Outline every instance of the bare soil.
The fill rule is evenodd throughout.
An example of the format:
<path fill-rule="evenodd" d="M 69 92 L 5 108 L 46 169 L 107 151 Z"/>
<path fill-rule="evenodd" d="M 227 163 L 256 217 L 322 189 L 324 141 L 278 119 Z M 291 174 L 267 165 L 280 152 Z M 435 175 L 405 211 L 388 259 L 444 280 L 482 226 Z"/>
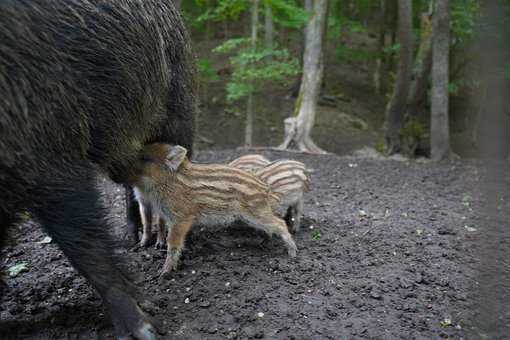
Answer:
<path fill-rule="evenodd" d="M 482 302 L 479 294 L 481 254 L 479 245 L 485 236 L 483 223 L 477 212 L 484 203 L 479 191 L 480 170 L 476 162 L 460 161 L 438 164 L 343 157 L 292 154 L 269 151 L 263 153 L 272 159 L 290 157 L 303 161 L 313 170 L 311 191 L 306 195 L 304 225 L 295 237 L 299 249 L 297 259 L 289 258 L 280 240 L 240 226 L 209 228 L 195 227 L 188 240 L 181 267 L 169 281 L 160 281 L 158 277 L 166 253 L 151 248 L 135 250 L 120 246 L 118 250 L 126 259 L 143 293 L 149 300 L 148 311 L 158 322 L 163 339 L 396 339 L 479 338 L 488 333 L 491 339 L 505 338 L 509 330 L 494 325 L 488 331 L 478 324 Z M 3 270 L 24 262 L 29 270 L 6 280 L 8 286 L 0 302 L 0 339 L 112 339 L 112 327 L 99 298 L 82 277 L 77 274 L 54 243 L 38 243 L 47 235 L 31 221 L 13 230 L 11 243 L 1 252 Z M 106 180 L 100 180 L 105 192 L 105 204 L 111 207 L 116 236 L 120 239 L 124 231 L 123 191 Z M 227 161 L 241 154 L 239 150 L 199 152 L 198 161 Z"/>

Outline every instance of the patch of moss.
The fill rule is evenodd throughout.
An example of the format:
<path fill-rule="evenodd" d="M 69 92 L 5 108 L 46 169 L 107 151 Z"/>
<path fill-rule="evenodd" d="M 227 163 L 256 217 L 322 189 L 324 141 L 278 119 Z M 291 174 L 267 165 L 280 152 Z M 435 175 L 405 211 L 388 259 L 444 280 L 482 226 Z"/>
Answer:
<path fill-rule="evenodd" d="M 422 123 L 415 119 L 411 119 L 406 123 L 401 132 L 403 137 L 406 138 L 411 137 L 419 140 L 420 139 L 424 136 L 425 132 L 425 128 Z"/>
<path fill-rule="evenodd" d="M 374 147 L 376 151 L 382 154 L 386 153 L 385 152 L 385 145 L 384 140 L 381 139 L 376 143 Z"/>

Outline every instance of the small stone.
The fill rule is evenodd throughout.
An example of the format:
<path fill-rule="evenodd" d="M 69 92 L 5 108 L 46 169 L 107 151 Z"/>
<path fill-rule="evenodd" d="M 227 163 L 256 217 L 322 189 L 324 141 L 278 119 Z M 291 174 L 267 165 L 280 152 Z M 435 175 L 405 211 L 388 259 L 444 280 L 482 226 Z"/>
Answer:
<path fill-rule="evenodd" d="M 187 297 L 184 301 L 185 304 L 189 304 L 190 303 L 190 299 L 188 298 Z"/>
<path fill-rule="evenodd" d="M 245 333 L 248 338 L 254 338 L 257 333 L 257 331 L 254 327 L 250 326 L 247 326 L 243 328 L 244 335 Z"/>
<path fill-rule="evenodd" d="M 209 301 L 205 300 L 203 301 L 198 305 L 203 308 L 207 308 L 210 307 L 211 303 Z"/>
<path fill-rule="evenodd" d="M 477 229 L 473 227 L 471 227 L 467 225 L 464 226 L 467 231 L 469 232 L 473 232 L 477 231 Z"/>
<path fill-rule="evenodd" d="M 380 300 L 382 299 L 382 297 L 378 292 L 374 291 L 372 291 L 370 295 L 373 299 Z"/>
<path fill-rule="evenodd" d="M 45 237 L 40 241 L 36 243 L 40 244 L 47 244 L 52 242 L 52 238 L 48 236 L 47 236 Z"/>
<path fill-rule="evenodd" d="M 263 318 L 265 314 L 262 312 L 258 312 L 257 315 L 258 318 Z"/>
<path fill-rule="evenodd" d="M 412 284 L 409 280 L 404 278 L 400 278 L 400 286 L 405 289 L 409 288 L 413 285 Z"/>
<path fill-rule="evenodd" d="M 230 282 L 226 282 L 225 285 L 225 287 L 230 287 L 231 282 L 230 284 Z"/>

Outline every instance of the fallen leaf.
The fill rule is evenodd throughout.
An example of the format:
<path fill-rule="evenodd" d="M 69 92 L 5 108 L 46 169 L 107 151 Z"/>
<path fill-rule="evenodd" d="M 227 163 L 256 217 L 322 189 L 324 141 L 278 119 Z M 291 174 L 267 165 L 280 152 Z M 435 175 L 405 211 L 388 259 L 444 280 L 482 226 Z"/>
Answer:
<path fill-rule="evenodd" d="M 47 236 L 45 237 L 40 241 L 36 243 L 40 244 L 48 244 L 52 242 L 52 238 L 48 236 Z"/>
<path fill-rule="evenodd" d="M 10 277 L 15 277 L 21 273 L 26 272 L 30 271 L 29 270 L 27 263 L 21 263 L 16 265 L 15 265 L 8 268 L 7 271 Z"/>
<path fill-rule="evenodd" d="M 473 227 L 471 227 L 467 225 L 464 226 L 467 231 L 469 232 L 473 232 L 477 231 L 477 229 Z"/>
<path fill-rule="evenodd" d="M 446 318 L 440 322 L 441 327 L 448 327 L 452 325 L 452 323 L 451 319 Z"/>

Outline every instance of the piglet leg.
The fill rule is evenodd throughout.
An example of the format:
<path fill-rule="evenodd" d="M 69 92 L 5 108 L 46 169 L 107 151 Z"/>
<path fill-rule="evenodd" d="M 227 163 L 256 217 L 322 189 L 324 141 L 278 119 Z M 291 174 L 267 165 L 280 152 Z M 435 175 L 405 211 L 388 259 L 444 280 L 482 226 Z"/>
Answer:
<path fill-rule="evenodd" d="M 167 235 L 167 254 L 164 266 L 161 275 L 164 276 L 177 268 L 184 243 L 187 235 L 192 226 L 193 222 L 193 217 L 185 217 L 177 220 L 170 229 Z"/>

